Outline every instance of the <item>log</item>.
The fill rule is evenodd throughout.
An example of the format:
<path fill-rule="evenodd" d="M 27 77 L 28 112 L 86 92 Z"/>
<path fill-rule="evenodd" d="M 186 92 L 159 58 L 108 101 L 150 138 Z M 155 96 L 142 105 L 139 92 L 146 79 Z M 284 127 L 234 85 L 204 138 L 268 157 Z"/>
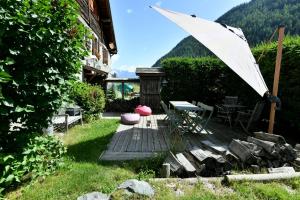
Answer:
<path fill-rule="evenodd" d="M 271 173 L 295 173 L 295 171 L 293 167 L 280 167 L 278 168 L 268 168 L 268 172 Z"/>
<path fill-rule="evenodd" d="M 286 143 L 286 144 L 280 146 L 280 154 L 279 152 L 282 161 L 285 162 L 289 162 L 294 161 L 297 157 L 297 152 L 293 149 L 291 145 Z"/>
<path fill-rule="evenodd" d="M 279 135 L 272 134 L 261 132 L 254 132 L 255 137 L 258 139 L 259 139 L 272 142 L 281 144 L 285 144 L 286 142 L 284 137 Z"/>
<path fill-rule="evenodd" d="M 169 154 L 164 163 L 168 163 L 170 164 L 170 168 L 171 172 L 178 174 L 180 174 L 183 168 L 182 164 L 181 164 L 172 152 L 169 152 Z"/>
<path fill-rule="evenodd" d="M 200 142 L 202 143 L 202 144 L 215 151 L 218 153 L 223 154 L 221 155 L 225 154 L 228 149 L 228 147 L 226 146 L 214 143 L 209 140 L 204 140 Z"/>
<path fill-rule="evenodd" d="M 253 137 L 248 136 L 247 141 L 255 144 L 261 147 L 265 150 L 270 154 L 273 156 L 278 156 L 279 154 L 280 149 L 278 145 L 276 143 L 268 141 L 261 140 Z"/>
<path fill-rule="evenodd" d="M 176 156 L 178 160 L 182 165 L 184 169 L 188 174 L 195 173 L 196 171 L 195 167 L 191 164 L 187 158 L 181 153 L 177 153 L 179 154 L 176 154 Z"/>
<path fill-rule="evenodd" d="M 252 153 L 251 152 L 246 146 L 242 144 L 240 140 L 233 139 L 229 146 L 229 150 L 231 151 L 240 158 L 242 162 L 246 162 L 250 158 L 252 157 Z"/>
<path fill-rule="evenodd" d="M 233 175 L 226 175 L 223 182 L 228 183 L 242 181 L 271 181 L 285 179 L 289 179 L 297 177 L 300 177 L 300 172 L 297 172 L 293 173 L 283 173 L 265 174 L 251 174 Z"/>
<path fill-rule="evenodd" d="M 198 162 L 197 161 L 189 152 L 185 152 L 183 153 L 184 155 L 189 161 L 196 169 L 196 173 L 199 174 L 205 169 L 205 164 L 200 164 L 202 163 Z"/>
<path fill-rule="evenodd" d="M 161 174 L 163 178 L 169 178 L 170 176 L 170 164 L 168 163 L 164 163 L 162 166 Z"/>
<path fill-rule="evenodd" d="M 300 151 L 300 144 L 296 144 L 294 148 L 296 151 Z"/>
<path fill-rule="evenodd" d="M 235 165 L 235 164 L 239 164 L 240 160 L 237 156 L 232 153 L 232 152 L 228 150 L 225 152 L 225 156 L 224 156 L 225 158 L 230 164 Z"/>
<path fill-rule="evenodd" d="M 256 144 L 249 142 L 245 141 L 241 141 L 241 143 L 247 147 L 253 155 L 258 156 L 258 157 L 265 156 L 266 153 L 265 153 L 264 149 L 260 146 L 259 146 Z"/>

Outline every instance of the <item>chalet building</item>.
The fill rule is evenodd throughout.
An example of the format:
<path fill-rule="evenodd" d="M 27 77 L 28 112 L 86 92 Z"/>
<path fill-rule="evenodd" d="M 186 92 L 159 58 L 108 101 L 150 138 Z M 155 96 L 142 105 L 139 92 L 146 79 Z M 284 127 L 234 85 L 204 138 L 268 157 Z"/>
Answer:
<path fill-rule="evenodd" d="M 117 53 L 117 48 L 114 30 L 109 0 L 76 0 L 80 6 L 81 13 L 80 20 L 86 27 L 88 27 L 92 34 L 92 38 L 87 40 L 87 46 L 90 51 L 90 54 L 83 63 L 82 80 L 91 83 L 102 84 L 104 79 L 106 78 L 111 70 L 111 56 Z"/>

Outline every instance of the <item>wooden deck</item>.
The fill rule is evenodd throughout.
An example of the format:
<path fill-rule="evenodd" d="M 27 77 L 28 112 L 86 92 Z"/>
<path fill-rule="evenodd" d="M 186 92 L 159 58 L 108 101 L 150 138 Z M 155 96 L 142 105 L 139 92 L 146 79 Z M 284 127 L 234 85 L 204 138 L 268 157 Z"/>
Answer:
<path fill-rule="evenodd" d="M 168 129 L 166 122 L 163 121 L 165 115 L 153 115 L 145 117 L 141 117 L 140 123 L 133 126 L 125 125 L 120 124 L 115 134 L 108 145 L 107 150 L 102 153 L 99 160 L 122 160 L 143 159 L 148 158 L 169 150 L 183 151 L 183 150 L 192 148 L 195 146 L 201 146 L 201 141 L 208 140 L 216 144 L 226 146 L 230 143 L 233 138 L 243 138 L 246 136 L 239 132 L 234 131 L 230 128 L 212 121 L 211 122 L 208 127 L 208 134 L 186 134 L 182 137 L 175 134 L 170 135 Z"/>

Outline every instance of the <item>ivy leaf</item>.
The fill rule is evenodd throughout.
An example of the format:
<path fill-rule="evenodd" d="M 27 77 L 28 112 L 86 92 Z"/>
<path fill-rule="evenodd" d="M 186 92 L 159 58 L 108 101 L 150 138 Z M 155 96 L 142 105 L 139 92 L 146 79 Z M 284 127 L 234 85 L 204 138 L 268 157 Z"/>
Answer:
<path fill-rule="evenodd" d="M 10 54 L 15 55 L 21 54 L 19 53 L 21 52 L 17 50 L 13 50 L 9 49 Z"/>
<path fill-rule="evenodd" d="M 38 15 L 34 14 L 31 14 L 31 17 L 34 18 L 38 18 Z"/>
<path fill-rule="evenodd" d="M 4 61 L 6 65 L 11 65 L 15 64 L 15 63 L 14 59 L 13 59 L 9 57 Z"/>
<path fill-rule="evenodd" d="M 11 174 L 6 178 L 6 182 L 12 182 L 15 176 Z"/>
<path fill-rule="evenodd" d="M 0 84 L 2 82 L 3 83 L 9 81 L 11 78 L 11 76 L 7 73 L 3 71 L 0 71 Z"/>

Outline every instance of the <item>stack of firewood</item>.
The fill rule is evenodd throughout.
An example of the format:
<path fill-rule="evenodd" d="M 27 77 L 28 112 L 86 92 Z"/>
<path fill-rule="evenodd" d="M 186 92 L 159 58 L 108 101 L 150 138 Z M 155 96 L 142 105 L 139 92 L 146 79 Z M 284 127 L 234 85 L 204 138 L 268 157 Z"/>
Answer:
<path fill-rule="evenodd" d="M 257 132 L 253 134 L 256 137 L 248 137 L 246 141 L 236 140 L 232 140 L 229 146 L 229 150 L 238 157 L 243 165 L 256 165 L 260 167 L 276 168 L 283 166 L 289 166 L 293 164 L 297 157 L 297 153 L 290 144 L 286 143 L 285 139 L 282 136 L 260 132 Z"/>
<path fill-rule="evenodd" d="M 289 144 L 285 140 L 282 136 L 260 132 L 256 132 L 253 137 L 248 137 L 246 141 L 233 139 L 229 146 L 218 144 L 209 140 L 201 141 L 202 146 L 194 146 L 193 148 L 177 154 L 170 152 L 165 161 L 170 167 L 171 174 L 182 177 L 201 176 L 209 177 L 214 176 L 219 176 L 228 174 L 233 167 L 238 168 L 246 168 L 250 167 L 258 169 L 265 167 L 270 168 L 269 172 L 274 168 L 292 166 L 298 169 L 300 166 L 300 144 L 295 146 L 295 149 Z"/>

